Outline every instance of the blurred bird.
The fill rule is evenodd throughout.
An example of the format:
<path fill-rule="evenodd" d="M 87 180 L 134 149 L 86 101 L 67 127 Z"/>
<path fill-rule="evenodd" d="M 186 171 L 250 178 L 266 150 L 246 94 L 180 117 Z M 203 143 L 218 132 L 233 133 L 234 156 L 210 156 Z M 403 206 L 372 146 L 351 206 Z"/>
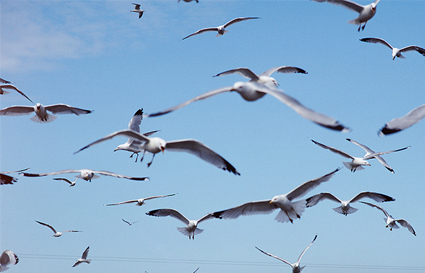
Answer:
<path fill-rule="evenodd" d="M 144 12 L 144 10 L 142 9 L 140 9 L 140 4 L 133 3 L 133 5 L 135 5 L 134 11 L 133 9 L 131 12 L 137 12 L 139 16 L 139 20 L 141 18 Z"/>
<path fill-rule="evenodd" d="M 15 265 L 19 262 L 19 258 L 18 257 L 15 253 L 10 250 L 4 250 L 0 256 L 0 273 L 9 269 L 8 265 Z"/>
<path fill-rule="evenodd" d="M 70 184 L 70 188 L 71 187 L 75 186 L 77 178 L 72 182 L 66 178 L 54 178 L 54 180 L 64 181 Z"/>
<path fill-rule="evenodd" d="M 121 220 L 130 226 L 138 222 L 140 221 L 130 222 L 123 219 Z"/>
<path fill-rule="evenodd" d="M 92 259 L 87 259 L 88 254 L 89 250 L 89 245 L 83 253 L 81 258 L 77 259 L 77 262 L 72 266 L 74 267 L 80 264 L 81 263 L 86 262 L 84 263 L 90 264 L 91 260 Z"/>
<path fill-rule="evenodd" d="M 422 120 L 425 116 L 425 104 L 415 108 L 405 115 L 405 116 L 398 118 L 393 119 L 387 123 L 385 125 L 378 133 L 381 136 L 392 134 L 403 130 L 406 129 Z"/>
<path fill-rule="evenodd" d="M 6 174 L 17 172 L 22 172 L 27 170 L 30 168 L 25 168 L 27 169 L 24 169 L 16 171 L 0 172 L 0 185 L 8 184 L 12 184 L 16 182 L 17 182 L 17 178 L 10 176 Z"/>

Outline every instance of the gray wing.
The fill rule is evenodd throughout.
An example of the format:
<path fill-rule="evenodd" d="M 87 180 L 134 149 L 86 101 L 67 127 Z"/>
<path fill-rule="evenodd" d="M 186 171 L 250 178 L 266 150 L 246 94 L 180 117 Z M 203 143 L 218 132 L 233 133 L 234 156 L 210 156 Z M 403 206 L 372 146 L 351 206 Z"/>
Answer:
<path fill-rule="evenodd" d="M 350 159 L 354 159 L 354 157 L 342 151 L 337 149 L 323 144 L 313 140 L 314 139 L 310 139 L 312 142 L 321 147 L 325 149 L 327 149 L 342 156 Z"/>
<path fill-rule="evenodd" d="M 270 69 L 260 74 L 260 76 L 269 76 L 274 73 L 276 72 L 279 73 L 299 73 L 308 74 L 306 71 L 300 68 L 291 66 L 279 66 Z"/>
<path fill-rule="evenodd" d="M 45 106 L 45 109 L 53 113 L 54 114 L 76 114 L 74 115 L 88 114 L 92 112 L 91 110 L 87 110 L 70 106 L 69 105 L 61 104 L 57 104 L 53 105 Z"/>
<path fill-rule="evenodd" d="M 424 56 L 425 56 L 425 49 L 417 46 L 411 45 L 413 46 L 408 46 L 400 49 L 400 52 L 415 51 L 416 51 Z"/>
<path fill-rule="evenodd" d="M 48 227 L 55 233 L 58 232 L 50 225 L 36 220 L 36 222 L 40 224 Z"/>
<path fill-rule="evenodd" d="M 378 38 L 363 38 L 359 40 L 363 42 L 374 43 L 378 43 L 382 44 L 386 46 L 392 50 L 393 48 L 389 43 L 382 39 Z"/>
<path fill-rule="evenodd" d="M 300 255 L 297 261 L 297 263 L 299 263 L 302 257 L 307 250 L 315 241 L 317 237 L 317 233 L 312 241 L 304 250 Z"/>
<path fill-rule="evenodd" d="M 106 206 L 113 206 L 123 204 L 134 203 L 138 201 L 137 199 L 135 200 L 130 200 L 117 203 L 107 204 L 104 205 Z"/>
<path fill-rule="evenodd" d="M 164 217 L 168 216 L 172 217 L 181 221 L 187 225 L 189 224 L 190 220 L 176 210 L 172 209 L 156 209 L 158 210 L 153 210 L 146 213 L 147 215 L 151 216 Z"/>
<path fill-rule="evenodd" d="M 179 109 L 193 102 L 205 99 L 221 93 L 227 92 L 231 91 L 233 87 L 229 86 L 213 90 L 200 95 L 183 103 L 167 109 L 163 111 L 151 114 L 146 115 L 146 117 L 153 117 L 163 115 Z"/>
<path fill-rule="evenodd" d="M 34 112 L 34 107 L 32 106 L 12 106 L 10 107 L 5 108 L 1 110 L 0 111 L 0 117 L 1 115 L 10 116 L 25 115 Z"/>
<path fill-rule="evenodd" d="M 32 103 L 33 103 L 32 100 L 16 87 L 14 85 L 10 84 L 6 84 L 4 85 L 0 85 L 0 89 L 4 89 L 2 88 L 9 89 L 13 89 L 26 98 Z"/>
<path fill-rule="evenodd" d="M 406 220 L 402 219 L 396 219 L 398 220 L 394 220 L 396 221 L 402 226 L 408 229 L 412 234 L 416 236 L 416 234 L 413 228 Z"/>
<path fill-rule="evenodd" d="M 137 110 L 135 114 L 133 116 L 129 123 L 128 128 L 129 129 L 140 133 L 140 125 L 142 121 L 143 117 L 143 108 Z"/>
<path fill-rule="evenodd" d="M 221 156 L 199 141 L 189 139 L 187 140 L 179 140 L 171 141 L 167 142 L 166 147 L 167 150 L 176 151 L 181 151 L 190 153 L 198 157 L 207 162 L 212 164 L 221 169 L 226 170 L 240 176 L 240 173 L 236 171 L 235 167 L 222 157 Z"/>
<path fill-rule="evenodd" d="M 211 28 L 207 28 L 201 29 L 181 39 L 183 40 L 195 35 L 197 35 L 205 32 L 214 31 L 218 31 L 218 28 L 216 27 L 209 27 Z"/>
<path fill-rule="evenodd" d="M 266 252 L 255 246 L 255 248 L 264 254 L 277 259 L 291 266 L 292 268 L 292 264 L 285 260 L 279 257 L 272 254 Z"/>
<path fill-rule="evenodd" d="M 81 171 L 82 170 L 68 169 L 67 170 L 63 170 L 54 172 L 46 173 L 41 173 L 37 174 L 31 173 L 21 173 L 19 174 L 28 177 L 39 177 L 53 175 L 68 173 L 80 173 Z"/>
<path fill-rule="evenodd" d="M 31 168 L 24 168 L 26 169 L 22 169 L 20 170 L 14 171 L 0 172 L 0 173 L 5 174 L 13 173 L 18 172 L 22 172 L 27 170 Z"/>
<path fill-rule="evenodd" d="M 361 192 L 351 199 L 349 202 L 352 203 L 356 202 L 364 198 L 368 198 L 372 199 L 377 202 L 382 202 L 395 201 L 395 199 L 387 195 L 379 193 L 373 192 Z"/>
<path fill-rule="evenodd" d="M 325 1 L 329 3 L 342 6 L 348 9 L 359 13 L 363 10 L 363 6 L 351 1 L 345 0 L 314 0 L 312 1 L 319 2 L 325 2 Z"/>
<path fill-rule="evenodd" d="M 140 9 L 140 4 L 133 3 L 131 4 L 135 5 L 135 9 Z"/>
<path fill-rule="evenodd" d="M 134 177 L 118 174 L 112 172 L 101 170 L 99 171 L 93 171 L 93 173 L 95 173 L 107 176 L 111 176 L 119 178 L 123 178 L 131 180 L 142 181 L 146 181 L 150 179 L 147 177 Z"/>
<path fill-rule="evenodd" d="M 82 255 L 82 259 L 87 259 L 88 254 L 89 250 L 89 246 L 88 246 L 85 251 L 84 251 Z"/>
<path fill-rule="evenodd" d="M 9 84 L 13 83 L 12 82 L 5 80 L 1 78 L 0 79 L 0 83 Z"/>
<path fill-rule="evenodd" d="M 362 203 L 363 203 L 372 207 L 374 207 L 380 210 L 384 213 L 386 217 L 390 217 L 389 213 L 381 207 L 377 205 L 370 203 L 362 201 L 359 202 Z"/>
<path fill-rule="evenodd" d="M 373 154 L 376 152 L 374 151 L 365 145 L 358 143 L 358 142 L 348 138 L 346 140 L 351 142 L 352 143 L 357 145 L 366 151 L 367 154 Z M 364 159 L 367 159 L 372 158 L 370 156 L 366 157 L 365 155 Z"/>
<path fill-rule="evenodd" d="M 320 193 L 310 197 L 306 199 L 307 203 L 306 204 L 307 207 L 311 207 L 326 199 L 337 202 L 337 203 L 341 203 L 341 200 L 330 193 L 328 192 L 323 192 L 325 193 Z"/>
<path fill-rule="evenodd" d="M 217 218 L 211 213 L 208 214 L 202 217 L 198 220 L 198 224 L 204 221 L 210 219 L 212 219 Z"/>
<path fill-rule="evenodd" d="M 226 219 L 235 219 L 242 215 L 247 216 L 245 215 L 265 214 L 269 214 L 279 207 L 274 203 L 270 203 L 271 200 L 265 200 L 259 201 L 249 202 L 236 207 L 212 213 L 215 218 Z"/>
<path fill-rule="evenodd" d="M 66 178 L 54 178 L 54 180 L 63 181 L 64 181 L 70 184 L 70 185 L 74 185 L 72 184 L 74 183 Z"/>
<path fill-rule="evenodd" d="M 252 19 L 259 19 L 259 17 L 241 17 L 233 19 L 225 24 L 224 27 L 225 28 L 229 26 L 238 22 L 239 22 Z"/>
<path fill-rule="evenodd" d="M 259 79 L 259 77 L 249 69 L 247 68 L 235 68 L 237 69 L 233 69 L 223 72 L 222 72 L 213 76 L 214 77 L 220 76 L 227 75 L 235 73 L 240 75 L 246 78 L 248 78 L 254 81 L 258 81 Z"/>
<path fill-rule="evenodd" d="M 308 192 L 312 190 L 321 184 L 321 183 L 329 181 L 333 176 L 334 174 L 340 170 L 340 168 L 337 168 L 336 170 L 318 178 L 310 180 L 304 183 L 297 187 L 287 194 L 287 198 L 292 201 L 293 200 L 297 198 L 299 198 L 303 196 Z"/>
<path fill-rule="evenodd" d="M 161 198 L 173 196 L 177 194 L 170 194 L 168 195 L 161 195 L 148 197 L 144 198 L 145 201 L 148 200 L 159 198 Z"/>
<path fill-rule="evenodd" d="M 398 118 L 393 119 L 387 123 L 385 125 L 378 133 L 380 136 L 385 135 L 387 135 L 398 132 L 407 128 L 417 123 L 425 117 L 425 104 L 415 108 L 405 115 L 405 116 Z"/>

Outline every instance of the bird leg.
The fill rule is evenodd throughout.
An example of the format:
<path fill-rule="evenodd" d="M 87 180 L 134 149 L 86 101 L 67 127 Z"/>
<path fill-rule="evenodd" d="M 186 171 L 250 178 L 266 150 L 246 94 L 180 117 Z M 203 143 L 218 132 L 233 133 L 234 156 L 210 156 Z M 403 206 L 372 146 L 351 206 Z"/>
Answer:
<path fill-rule="evenodd" d="M 151 162 L 150 161 L 147 165 L 149 168 L 150 166 L 153 162 L 155 155 L 156 154 L 153 154 Z"/>
<path fill-rule="evenodd" d="M 366 21 L 362 28 L 363 31 L 365 27 L 367 22 Z"/>
<path fill-rule="evenodd" d="M 146 151 L 144 149 L 143 153 L 142 158 L 141 156 L 140 162 L 142 162 L 144 158 L 145 154 Z"/>

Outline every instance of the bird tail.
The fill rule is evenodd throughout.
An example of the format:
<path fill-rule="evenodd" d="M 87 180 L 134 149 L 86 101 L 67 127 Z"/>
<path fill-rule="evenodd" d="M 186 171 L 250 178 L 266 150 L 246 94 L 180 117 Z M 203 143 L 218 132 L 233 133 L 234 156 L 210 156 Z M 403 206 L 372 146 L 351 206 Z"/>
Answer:
<path fill-rule="evenodd" d="M 191 234 L 187 229 L 186 227 L 177 227 L 178 231 L 187 236 L 191 235 Z M 196 235 L 202 233 L 204 230 L 203 229 L 195 228 L 194 232 L 193 230 L 193 235 Z"/>
<path fill-rule="evenodd" d="M 345 215 L 354 213 L 358 210 L 357 208 L 349 207 L 348 210 L 344 211 L 342 207 L 340 206 L 332 209 L 334 210 L 334 211 L 338 213 L 343 214 Z"/>
<path fill-rule="evenodd" d="M 91 259 L 88 259 L 87 262 L 89 265 L 91 263 Z"/>
<path fill-rule="evenodd" d="M 47 113 L 47 116 L 45 120 L 41 119 L 38 115 L 36 115 L 30 118 L 33 122 L 40 123 L 49 123 L 54 121 L 57 117 L 53 115 L 51 115 Z"/>
<path fill-rule="evenodd" d="M 353 168 L 353 164 L 352 166 L 351 162 L 343 162 L 344 166 L 348 169 L 353 171 L 354 170 L 354 171 L 358 170 L 362 170 L 365 169 L 361 166 L 358 166 L 354 169 Z"/>
<path fill-rule="evenodd" d="M 0 88 L 0 94 L 8 94 L 12 92 L 6 91 Z"/>
<path fill-rule="evenodd" d="M 359 19 L 357 18 L 349 21 L 348 22 L 348 23 L 356 25 L 360 25 L 361 23 Z"/>
<path fill-rule="evenodd" d="M 228 32 L 227 30 L 224 30 L 223 34 L 219 33 L 217 33 L 216 37 L 221 36 Z"/>
<path fill-rule="evenodd" d="M 288 222 L 295 219 L 300 218 L 301 215 L 304 211 L 306 207 L 306 200 L 299 200 L 301 201 L 293 202 L 292 205 L 292 210 L 290 211 L 285 211 L 281 209 L 275 218 L 278 222 L 282 222 L 283 223 Z"/>

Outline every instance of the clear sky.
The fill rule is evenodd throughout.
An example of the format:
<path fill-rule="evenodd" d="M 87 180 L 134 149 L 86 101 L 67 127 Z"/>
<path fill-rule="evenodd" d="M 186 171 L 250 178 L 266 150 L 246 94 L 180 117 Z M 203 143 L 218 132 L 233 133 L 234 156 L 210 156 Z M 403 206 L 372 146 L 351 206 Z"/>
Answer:
<path fill-rule="evenodd" d="M 317 240 L 304 255 L 301 264 L 307 266 L 303 272 L 424 272 L 425 228 L 423 194 L 425 189 L 424 144 L 425 120 L 394 136 L 378 137 L 377 132 L 387 122 L 424 103 L 425 58 L 416 52 L 405 52 L 406 59 L 392 59 L 390 50 L 382 45 L 359 42 L 363 37 L 380 37 L 399 48 L 409 45 L 425 46 L 425 1 L 382 0 L 378 5 L 376 14 L 361 32 L 346 22 L 357 17 L 356 13 L 339 6 L 305 0 L 289 1 L 233 1 L 201 0 L 197 3 L 172 0 L 145 0 L 140 3 L 145 12 L 141 19 L 133 12 L 132 1 L 4 1 L 0 1 L 0 52 L 1 78 L 11 81 L 34 101 L 47 105 L 61 103 L 95 111 L 86 116 L 60 115 L 53 123 L 39 124 L 31 121 L 29 116 L 1 116 L 0 171 L 11 171 L 29 167 L 32 173 L 87 168 L 134 176 L 149 176 L 151 181 L 141 182 L 103 176 L 90 182 L 78 179 L 75 188 L 53 178 L 62 176 L 74 181 L 74 174 L 36 178 L 16 175 L 18 183 L 0 186 L 0 250 L 10 249 L 18 255 L 21 261 L 8 272 L 162 272 L 212 272 L 291 272 L 289 266 L 256 250 L 254 246 L 293 262 L 317 234 Z M 146 167 L 152 156 L 147 154 L 144 161 L 135 163 L 127 151 L 112 151 L 127 138 L 119 137 L 92 147 L 77 154 L 72 154 L 87 144 L 117 130 L 126 129 L 133 114 L 141 107 L 147 113 L 159 111 L 211 90 L 246 80 L 239 75 L 211 77 L 218 73 L 238 67 L 247 67 L 256 73 L 281 65 L 295 66 L 306 70 L 308 74 L 273 74 L 282 90 L 310 108 L 333 117 L 353 130 L 345 134 L 323 128 L 305 119 L 270 95 L 251 103 L 233 93 L 221 94 L 166 115 L 142 120 L 141 131 L 161 130 L 156 135 L 166 140 L 193 138 L 203 142 L 233 164 L 242 175 L 236 176 L 186 153 L 167 152 L 157 155 L 151 167 Z M 274 220 L 277 211 L 267 215 L 244 216 L 234 220 L 207 220 L 198 226 L 205 230 L 191 241 L 176 230 L 184 224 L 170 217 L 158 218 L 145 215 L 150 209 L 175 208 L 191 219 L 198 219 L 208 213 L 289 192 L 300 184 L 335 170 L 347 159 L 312 144 L 309 138 L 358 156 L 364 156 L 363 150 L 344 139 L 351 138 L 380 152 L 410 146 L 408 150 L 383 156 L 396 173 L 391 173 L 375 160 L 363 170 L 353 173 L 344 167 L 330 180 L 307 194 L 304 198 L 322 192 L 329 192 L 346 201 L 362 191 L 373 191 L 393 196 L 397 201 L 379 204 L 396 218 L 405 218 L 416 229 L 417 237 L 404 228 L 391 231 L 385 228 L 382 212 L 360 203 L 353 204 L 359 211 L 346 217 L 332 211 L 337 204 L 328 200 L 306 209 L 300 220 L 283 224 Z M 214 33 L 204 33 L 182 41 L 183 37 L 201 28 L 222 25 L 234 17 L 258 16 L 262 18 L 231 25 L 226 34 L 216 38 Z M 141 207 L 130 204 L 106 208 L 103 204 L 178 192 L 174 197 L 152 200 Z M 16 92 L 0 96 L 0 107 L 32 104 Z M 36 220 L 51 224 L 59 230 L 82 230 L 55 238 L 49 229 L 38 224 Z M 71 267 L 89 245 L 92 263 Z M 139 222 L 130 227 L 122 219 Z"/>

